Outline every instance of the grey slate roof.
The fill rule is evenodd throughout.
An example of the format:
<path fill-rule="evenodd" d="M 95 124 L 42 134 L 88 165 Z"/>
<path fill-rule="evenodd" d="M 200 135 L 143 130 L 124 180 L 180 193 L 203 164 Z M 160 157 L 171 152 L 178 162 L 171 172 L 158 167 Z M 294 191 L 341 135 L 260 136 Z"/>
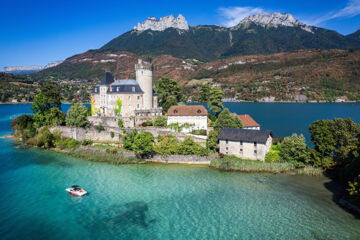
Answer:
<path fill-rule="evenodd" d="M 269 135 L 273 136 L 272 131 L 268 130 L 256 130 L 248 129 L 228 128 L 223 128 L 220 132 L 218 136 L 219 141 L 220 140 L 239 141 L 249 142 L 266 143 L 267 139 L 268 139 Z"/>
<path fill-rule="evenodd" d="M 100 85 L 108 85 L 114 82 L 114 79 L 111 73 L 112 72 L 106 71 L 104 75 Z"/>
<path fill-rule="evenodd" d="M 139 85 L 138 85 L 136 81 L 135 84 L 126 84 L 128 85 L 121 84 L 115 85 L 111 85 L 107 91 L 107 94 L 112 94 L 127 93 L 142 94 L 143 92 Z"/>

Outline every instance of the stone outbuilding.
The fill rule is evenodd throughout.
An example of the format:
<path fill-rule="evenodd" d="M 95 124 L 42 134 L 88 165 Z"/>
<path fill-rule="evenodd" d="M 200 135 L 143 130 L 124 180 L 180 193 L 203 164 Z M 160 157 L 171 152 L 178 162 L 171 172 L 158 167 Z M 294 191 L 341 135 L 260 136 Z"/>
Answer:
<path fill-rule="evenodd" d="M 220 132 L 218 136 L 220 148 L 219 152 L 223 154 L 230 155 L 234 155 L 241 158 L 245 159 L 258 160 L 264 161 L 266 153 L 269 152 L 270 148 L 272 144 L 273 134 L 271 131 L 267 130 L 240 129 L 235 128 L 223 128 Z"/>

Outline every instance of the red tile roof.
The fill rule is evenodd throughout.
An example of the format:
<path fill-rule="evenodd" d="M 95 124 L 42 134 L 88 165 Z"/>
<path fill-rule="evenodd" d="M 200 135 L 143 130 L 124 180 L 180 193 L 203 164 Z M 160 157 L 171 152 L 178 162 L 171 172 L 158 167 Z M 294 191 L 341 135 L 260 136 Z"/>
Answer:
<path fill-rule="evenodd" d="M 208 113 L 205 107 L 201 105 L 181 105 L 177 106 L 171 106 L 168 110 L 167 115 L 170 116 L 207 116 L 208 114 Z"/>
<path fill-rule="evenodd" d="M 241 120 L 244 128 L 249 127 L 260 127 L 260 126 L 250 115 L 246 114 L 244 115 L 238 115 L 238 116 Z"/>

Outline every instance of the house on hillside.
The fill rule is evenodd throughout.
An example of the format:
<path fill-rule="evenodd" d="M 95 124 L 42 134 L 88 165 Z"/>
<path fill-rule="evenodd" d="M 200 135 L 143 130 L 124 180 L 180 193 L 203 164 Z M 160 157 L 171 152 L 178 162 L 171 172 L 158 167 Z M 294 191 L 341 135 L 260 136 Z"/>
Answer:
<path fill-rule="evenodd" d="M 173 124 L 177 124 L 180 126 L 185 126 L 182 128 L 182 132 L 191 132 L 194 130 L 207 130 L 208 122 L 208 112 L 204 106 L 200 105 L 181 105 L 177 106 L 172 106 L 168 109 L 167 114 L 168 118 L 167 123 L 167 125 Z"/>
<path fill-rule="evenodd" d="M 232 155 L 245 159 L 258 160 L 264 161 L 266 153 L 269 152 L 270 148 L 272 144 L 273 135 L 271 131 L 267 130 L 240 129 L 235 128 L 223 128 L 220 132 L 218 136 L 220 149 L 219 152 L 223 154 Z"/>
<path fill-rule="evenodd" d="M 243 126 L 244 129 L 249 129 L 260 130 L 260 126 L 261 127 L 250 115 L 246 114 L 242 115 L 238 115 L 238 117 L 241 119 Z"/>

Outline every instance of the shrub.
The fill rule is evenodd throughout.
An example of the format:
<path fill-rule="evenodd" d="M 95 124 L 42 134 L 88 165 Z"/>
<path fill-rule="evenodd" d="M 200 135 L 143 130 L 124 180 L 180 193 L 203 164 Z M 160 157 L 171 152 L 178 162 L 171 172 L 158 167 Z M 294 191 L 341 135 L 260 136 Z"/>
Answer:
<path fill-rule="evenodd" d="M 159 127 L 166 127 L 167 125 L 167 117 L 165 116 L 160 116 L 156 117 L 156 118 L 154 122 L 154 126 Z"/>
<path fill-rule="evenodd" d="M 124 136 L 123 141 L 123 147 L 128 150 L 132 151 L 133 149 L 134 140 L 135 138 L 138 134 L 137 130 L 133 130 L 132 132 L 127 134 L 127 135 Z"/>
<path fill-rule="evenodd" d="M 275 162 L 279 162 L 281 161 L 280 154 L 281 148 L 281 144 L 279 143 L 275 145 L 272 145 L 270 149 L 270 150 L 265 156 L 265 162 L 270 162 L 268 163 Z"/>
<path fill-rule="evenodd" d="M 207 131 L 204 129 L 201 129 L 197 130 L 192 130 L 192 132 L 191 133 L 195 135 L 199 135 L 206 136 L 207 135 Z"/>
<path fill-rule="evenodd" d="M 353 181 L 348 183 L 349 184 L 349 188 L 346 190 L 348 191 L 350 196 L 350 200 L 357 205 L 360 206 L 360 175 L 358 175 Z"/>
<path fill-rule="evenodd" d="M 55 139 L 54 135 L 50 132 L 48 128 L 45 127 L 41 129 L 37 137 L 37 140 L 36 145 L 39 147 L 45 148 L 47 149 L 55 146 Z"/>
<path fill-rule="evenodd" d="M 180 145 L 180 143 L 175 136 L 169 135 L 165 136 L 161 136 L 159 135 L 157 144 L 155 144 L 154 149 L 156 153 L 162 155 L 162 156 L 166 156 L 174 154 L 177 154 L 177 151 Z"/>
<path fill-rule="evenodd" d="M 108 148 L 106 149 L 106 153 L 116 154 L 117 152 L 117 148 L 113 147 L 112 148 Z"/>
<path fill-rule="evenodd" d="M 123 120 L 122 119 L 118 119 L 118 124 L 119 128 L 123 128 L 124 124 L 123 126 Z"/>
<path fill-rule="evenodd" d="M 147 126 L 153 126 L 153 122 L 151 120 L 147 120 L 146 123 Z"/>
<path fill-rule="evenodd" d="M 80 142 L 74 139 L 70 138 L 66 138 L 65 140 L 65 144 L 66 148 L 75 148 L 80 145 Z"/>
<path fill-rule="evenodd" d="M 101 124 L 96 126 L 95 125 L 96 130 L 100 133 L 100 132 L 105 130 L 103 126 Z"/>
<path fill-rule="evenodd" d="M 213 130 L 214 131 L 210 131 L 206 141 L 206 146 L 209 150 L 216 151 L 218 150 L 218 140 L 217 135 L 218 137 L 218 132 Z"/>
<path fill-rule="evenodd" d="M 192 138 L 188 137 L 186 137 L 182 143 L 181 141 L 180 147 L 179 145 L 177 153 L 183 155 L 193 155 L 206 156 L 209 154 L 207 149 L 203 147 L 199 144 L 195 142 L 194 141 Z"/>
<path fill-rule="evenodd" d="M 111 138 L 114 138 L 115 134 L 115 133 L 111 131 L 110 134 Z"/>
<path fill-rule="evenodd" d="M 154 147 L 153 142 L 154 144 L 154 138 L 152 134 L 148 132 L 143 132 L 141 133 L 136 135 L 134 139 L 133 145 L 133 149 L 136 154 L 143 158 L 151 156 L 154 152 Z"/>
<path fill-rule="evenodd" d="M 89 146 L 93 144 L 93 141 L 89 139 L 86 139 L 82 141 L 81 144 L 81 145 L 85 146 Z"/>

